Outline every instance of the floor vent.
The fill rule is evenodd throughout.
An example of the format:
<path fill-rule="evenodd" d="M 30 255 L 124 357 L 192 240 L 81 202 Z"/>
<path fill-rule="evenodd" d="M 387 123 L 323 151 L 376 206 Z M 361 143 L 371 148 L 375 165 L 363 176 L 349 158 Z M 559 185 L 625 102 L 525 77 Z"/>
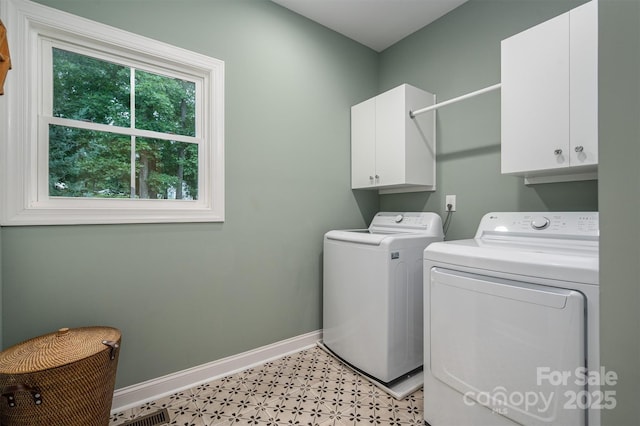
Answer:
<path fill-rule="evenodd" d="M 167 409 L 165 409 L 140 417 L 124 423 L 120 426 L 154 426 L 168 424 L 170 420 L 169 419 L 169 415 Z"/>

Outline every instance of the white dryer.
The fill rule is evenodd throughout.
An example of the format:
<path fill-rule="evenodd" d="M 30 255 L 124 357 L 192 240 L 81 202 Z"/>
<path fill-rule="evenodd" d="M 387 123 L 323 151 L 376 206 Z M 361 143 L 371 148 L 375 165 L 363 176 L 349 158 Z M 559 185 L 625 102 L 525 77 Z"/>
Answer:
<path fill-rule="evenodd" d="M 425 315 L 424 408 L 425 421 L 432 426 L 501 426 L 525 425 L 600 426 L 599 408 L 615 405 L 615 401 L 600 391 L 599 336 L 599 229 L 597 212 L 548 213 L 489 213 L 483 217 L 474 239 L 431 244 L 424 252 Z"/>
<path fill-rule="evenodd" d="M 400 213 L 379 212 L 373 219 L 368 229 L 360 230 L 333 230 L 324 235 L 323 288 L 323 344 L 337 356 L 371 377 L 383 383 L 389 383 L 403 375 L 421 367 L 423 362 L 422 347 L 423 330 L 422 313 L 422 255 L 425 247 L 432 242 L 444 240 L 441 218 L 435 213 L 414 212 Z"/>

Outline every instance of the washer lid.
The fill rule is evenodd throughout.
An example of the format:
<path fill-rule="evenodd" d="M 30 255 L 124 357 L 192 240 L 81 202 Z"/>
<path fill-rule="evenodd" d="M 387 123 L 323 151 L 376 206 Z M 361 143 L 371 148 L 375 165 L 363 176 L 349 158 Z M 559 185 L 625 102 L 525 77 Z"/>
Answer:
<path fill-rule="evenodd" d="M 494 271 L 529 277 L 534 277 L 598 285 L 599 281 L 598 273 L 599 269 L 598 242 L 586 241 L 581 243 L 574 241 L 570 243 L 559 240 L 550 240 L 534 242 L 524 239 L 513 238 L 508 240 L 489 240 L 475 239 L 431 243 L 424 251 L 424 259 L 430 261 L 473 268 L 487 271 L 487 275 Z"/>
<path fill-rule="evenodd" d="M 386 239 L 392 236 L 415 237 L 431 237 L 440 242 L 444 237 L 441 218 L 438 214 L 427 212 L 379 212 L 374 217 L 368 229 L 335 230 L 325 233 L 325 239 L 372 245 L 379 245 Z"/>
<path fill-rule="evenodd" d="M 387 234 L 372 234 L 366 229 L 362 230 L 336 230 L 327 232 L 325 236 L 327 239 L 361 244 L 376 245 L 380 245 L 384 239 L 390 236 Z"/>

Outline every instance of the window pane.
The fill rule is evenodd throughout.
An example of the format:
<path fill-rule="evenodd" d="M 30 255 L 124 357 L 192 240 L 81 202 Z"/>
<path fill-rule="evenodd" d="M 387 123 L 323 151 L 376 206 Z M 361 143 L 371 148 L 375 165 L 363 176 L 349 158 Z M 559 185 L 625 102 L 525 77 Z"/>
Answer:
<path fill-rule="evenodd" d="M 142 199 L 175 199 L 196 200 L 198 196 L 198 146 L 194 144 L 171 141 L 137 138 L 136 143 L 136 196 Z"/>
<path fill-rule="evenodd" d="M 126 67 L 68 51 L 53 48 L 53 81 L 54 85 L 53 116 L 58 117 L 126 127 L 130 127 L 130 69 Z"/>
<path fill-rule="evenodd" d="M 136 70 L 136 77 L 135 81 L 136 89 L 136 116 L 135 128 L 189 136 L 195 136 L 195 83 L 150 73 L 144 71 Z"/>
<path fill-rule="evenodd" d="M 49 196 L 108 198 L 130 198 L 131 162 L 131 144 L 130 137 L 95 131 L 86 130 L 54 125 L 49 125 Z"/>

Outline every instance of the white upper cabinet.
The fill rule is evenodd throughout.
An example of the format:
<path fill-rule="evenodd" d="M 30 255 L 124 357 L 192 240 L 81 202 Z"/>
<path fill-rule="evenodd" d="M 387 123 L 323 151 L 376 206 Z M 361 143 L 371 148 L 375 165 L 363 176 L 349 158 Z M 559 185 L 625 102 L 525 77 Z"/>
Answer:
<path fill-rule="evenodd" d="M 502 173 L 525 176 L 527 183 L 538 183 L 590 179 L 595 179 L 598 161 L 597 120 L 597 3 L 593 1 L 502 41 L 501 50 L 502 114 Z"/>
<path fill-rule="evenodd" d="M 377 189 L 382 193 L 425 191 L 435 190 L 435 113 L 426 113 L 411 119 L 409 112 L 435 104 L 435 95 L 409 85 L 404 84 L 351 107 L 351 143 L 352 189 Z"/>

